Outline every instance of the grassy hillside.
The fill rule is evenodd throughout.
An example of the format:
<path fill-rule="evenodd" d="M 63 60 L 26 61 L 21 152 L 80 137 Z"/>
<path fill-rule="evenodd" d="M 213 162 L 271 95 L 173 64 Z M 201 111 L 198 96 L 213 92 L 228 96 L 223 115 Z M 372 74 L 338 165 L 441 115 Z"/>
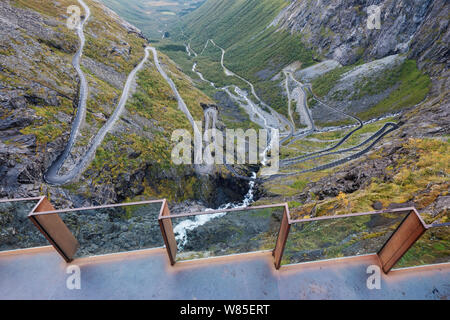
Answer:
<path fill-rule="evenodd" d="M 385 97 L 375 99 L 366 104 L 364 110 L 360 110 L 357 114 L 361 119 L 366 120 L 372 119 L 383 115 L 387 113 L 394 113 L 413 106 L 423 101 L 427 96 L 431 87 L 431 79 L 427 74 L 417 68 L 417 63 L 413 60 L 406 60 L 400 64 L 386 68 L 378 72 L 371 74 L 370 70 L 351 86 L 346 87 L 341 84 L 346 80 L 342 80 L 343 76 L 361 65 L 357 64 L 337 68 L 316 78 L 312 82 L 312 87 L 315 94 L 320 97 L 325 99 L 332 105 L 339 105 L 345 102 L 359 101 L 364 98 L 375 96 L 386 91 Z"/>
<path fill-rule="evenodd" d="M 193 43 L 193 47 L 201 47 L 207 39 L 214 38 L 217 43 L 227 49 L 241 41 L 248 40 L 255 35 L 263 31 L 276 15 L 289 2 L 285 0 L 243 0 L 229 1 L 209 0 L 197 10 L 186 16 L 181 25 L 186 35 L 190 36 L 194 35 Z"/>
<path fill-rule="evenodd" d="M 220 46 L 228 51 L 225 57 L 225 63 L 231 70 L 254 80 L 266 80 L 277 73 L 283 67 L 291 62 L 298 60 L 302 61 L 306 66 L 312 64 L 311 53 L 306 50 L 302 44 L 300 37 L 281 31 L 277 32 L 275 27 L 268 27 L 274 18 L 289 2 L 285 0 L 246 0 L 230 1 L 208 0 L 205 4 L 184 19 L 181 26 L 186 37 L 192 40 L 191 46 L 198 51 L 201 51 L 206 41 L 211 38 Z M 264 73 L 256 74 L 260 71 L 267 71 Z"/>
<path fill-rule="evenodd" d="M 65 13 L 68 6 L 77 2 L 72 0 L 62 0 L 57 3 L 36 1 L 13 0 L 10 5 L 20 14 L 33 14 L 36 23 L 19 28 L 16 40 L 1 44 L 0 59 L 1 63 L 0 78 L 3 88 L 11 95 L 25 101 L 19 112 L 28 117 L 14 129 L 18 131 L 0 142 L 26 150 L 21 157 L 15 157 L 10 160 L 20 168 L 30 163 L 39 167 L 35 183 L 39 193 L 47 192 L 51 199 L 56 189 L 42 182 L 42 174 L 53 159 L 64 147 L 70 134 L 71 122 L 76 112 L 78 93 L 78 78 L 71 63 L 79 42 L 75 32 L 66 28 Z M 119 201 L 144 194 L 148 198 L 166 197 L 172 200 L 197 199 L 193 185 L 199 182 L 188 168 L 174 167 L 170 160 L 172 146 L 171 135 L 174 129 L 192 129 L 186 116 L 179 108 L 172 90 L 156 69 L 152 57 L 138 75 L 134 89 L 123 114 L 97 150 L 95 157 L 79 181 L 64 187 L 67 191 L 102 203 Z M 85 27 L 86 44 L 81 65 L 88 81 L 89 89 L 86 117 L 74 146 L 71 159 L 74 163 L 84 155 L 87 146 L 115 109 L 122 93 L 124 82 L 129 73 L 143 57 L 147 40 L 123 26 L 123 21 L 114 17 L 97 1 L 85 0 L 91 11 L 91 17 Z M 200 121 L 204 118 L 200 102 L 211 103 L 211 99 L 194 87 L 189 78 L 185 76 L 167 56 L 160 54 L 160 62 L 177 86 L 195 120 Z M 0 107 L 0 118 L 19 117 L 17 110 Z M 28 149 L 18 142 L 28 137 L 37 142 Z M 49 22 L 40 24 L 39 16 Z M 173 179 L 179 179 L 174 186 Z"/>
<path fill-rule="evenodd" d="M 189 14 L 177 25 L 172 28 L 174 37 L 172 41 L 180 45 L 190 40 L 192 48 L 198 53 L 202 52 L 207 40 L 212 39 L 220 46 L 227 50 L 224 61 L 227 68 L 254 83 L 258 94 L 268 103 L 278 111 L 287 115 L 287 101 L 278 88 L 279 81 L 270 81 L 285 66 L 295 61 L 300 61 L 304 67 L 313 64 L 311 52 L 305 48 L 300 37 L 282 31 L 278 31 L 273 27 L 267 28 L 274 18 L 289 2 L 284 0 L 246 0 L 230 1 L 208 0 L 200 8 Z M 220 85 L 233 83 L 237 80 L 225 76 L 220 66 L 220 50 L 212 50 L 208 48 L 201 57 L 197 57 L 198 68 L 210 80 L 216 82 Z M 183 65 L 183 58 L 175 56 L 170 52 L 166 52 L 174 59 Z"/>

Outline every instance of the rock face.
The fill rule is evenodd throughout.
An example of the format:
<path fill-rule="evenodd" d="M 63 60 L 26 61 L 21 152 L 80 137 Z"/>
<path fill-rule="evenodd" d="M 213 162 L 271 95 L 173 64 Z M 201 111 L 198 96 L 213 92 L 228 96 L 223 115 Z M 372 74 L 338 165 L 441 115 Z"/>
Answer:
<path fill-rule="evenodd" d="M 8 202 L 0 203 L 0 251 L 37 247 L 47 245 L 48 243 L 44 236 L 40 233 L 38 229 L 33 226 L 31 221 L 28 219 L 28 215 L 37 203 L 37 201 L 22 201 L 18 202 Z"/>
<path fill-rule="evenodd" d="M 97 210 L 91 210 L 62 214 L 62 218 L 77 239 L 80 244 L 80 247 L 76 254 L 76 257 L 82 257 L 142 249 L 161 247 L 164 245 L 157 219 L 161 207 L 161 203 L 136 206 L 112 208 L 108 208 Z"/>
<path fill-rule="evenodd" d="M 39 194 L 39 186 L 38 181 L 42 180 L 43 171 L 63 148 L 68 135 L 64 132 L 49 143 L 43 146 L 38 146 L 36 135 L 23 130 L 43 118 L 39 111 L 46 105 L 56 110 L 63 104 L 75 98 L 77 88 L 65 83 L 75 77 L 69 62 L 57 55 L 47 56 L 41 61 L 41 55 L 46 52 L 45 47 L 71 54 L 75 52 L 76 44 L 72 38 L 68 38 L 52 26 L 62 25 L 57 19 L 43 16 L 33 11 L 16 7 L 9 1 L 1 1 L 0 6 L 0 185 L 0 197 L 11 196 L 19 197 Z M 66 108 L 61 108 L 55 116 L 59 118 L 59 127 L 71 124 L 73 110 L 70 102 Z M 58 73 L 59 79 L 48 75 L 47 68 L 51 65 L 61 65 Z M 41 62 L 43 66 L 40 71 L 35 66 Z M 39 147 L 40 152 L 35 152 Z"/>
<path fill-rule="evenodd" d="M 448 39 L 448 1 L 442 0 L 418 0 L 414 1 L 406 0 L 376 0 L 363 2 L 355 0 L 325 0 L 321 1 L 307 0 L 295 0 L 280 13 L 271 24 L 275 26 L 302 35 L 306 43 L 321 56 L 336 60 L 345 65 L 354 63 L 360 59 L 372 60 L 399 53 L 406 53 L 410 48 L 413 56 L 418 56 L 426 53 L 429 57 L 438 52 L 447 51 L 444 40 L 442 44 L 435 44 L 436 39 Z M 367 26 L 368 15 L 367 8 L 376 4 L 381 10 L 381 30 L 374 29 L 370 30 Z M 433 59 L 435 63 L 446 63 L 440 59 Z"/>

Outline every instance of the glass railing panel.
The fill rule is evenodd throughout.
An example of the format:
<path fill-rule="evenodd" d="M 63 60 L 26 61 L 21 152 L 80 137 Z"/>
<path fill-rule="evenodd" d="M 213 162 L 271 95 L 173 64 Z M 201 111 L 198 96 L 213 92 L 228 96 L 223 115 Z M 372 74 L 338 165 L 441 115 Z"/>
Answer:
<path fill-rule="evenodd" d="M 63 221 L 78 241 L 80 245 L 74 257 L 79 258 L 154 248 L 158 248 L 164 246 L 158 221 L 158 216 L 162 207 L 163 201 L 151 203 L 127 205 L 108 207 L 102 207 L 72 211 L 59 212 L 58 214 Z"/>
<path fill-rule="evenodd" d="M 450 225 L 445 226 L 432 227 L 425 232 L 421 237 L 405 254 L 397 263 L 394 267 L 395 269 L 412 267 L 450 262 Z"/>
<path fill-rule="evenodd" d="M 50 245 L 45 238 L 29 219 L 28 216 L 33 209 L 38 203 L 40 199 L 32 199 L 34 200 L 5 201 L 0 202 L 0 251 L 5 251 L 38 247 Z"/>
<path fill-rule="evenodd" d="M 315 261 L 346 257 L 374 254 L 378 252 L 393 233 L 409 212 L 398 212 L 392 213 L 370 214 L 330 219 L 299 222 L 292 224 L 286 245 L 282 261 L 282 265 L 294 264 Z"/>
<path fill-rule="evenodd" d="M 251 209 L 252 208 L 224 213 L 205 214 L 187 217 L 176 218 L 172 218 L 172 221 L 178 250 L 177 255 L 177 261 L 182 261 L 254 252 L 266 250 L 273 250 L 276 242 L 284 209 L 284 207 L 272 207 L 274 208 Z"/>

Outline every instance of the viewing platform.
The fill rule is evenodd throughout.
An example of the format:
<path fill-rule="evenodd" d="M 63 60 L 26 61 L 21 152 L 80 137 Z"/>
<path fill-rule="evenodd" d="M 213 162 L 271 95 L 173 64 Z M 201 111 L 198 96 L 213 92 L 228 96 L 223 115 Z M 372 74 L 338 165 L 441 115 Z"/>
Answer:
<path fill-rule="evenodd" d="M 449 224 L 426 225 L 413 207 L 394 210 L 297 220 L 291 216 L 286 204 L 178 215 L 171 215 L 165 200 L 56 211 L 45 197 L 0 201 L 0 212 L 7 225 L 0 238 L 0 299 L 252 299 L 448 299 L 450 292 L 450 259 L 447 238 Z M 74 268 L 79 270 L 80 288 L 72 288 L 68 283 L 74 273 Z M 255 220 L 254 227 L 245 227 L 246 218 Z M 185 226 L 185 233 L 181 232 L 180 226 Z"/>

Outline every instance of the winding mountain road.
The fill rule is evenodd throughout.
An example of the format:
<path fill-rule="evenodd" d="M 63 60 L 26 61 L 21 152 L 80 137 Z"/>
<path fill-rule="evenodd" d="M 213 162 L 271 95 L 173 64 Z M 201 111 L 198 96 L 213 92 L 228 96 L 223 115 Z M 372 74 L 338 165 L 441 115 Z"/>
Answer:
<path fill-rule="evenodd" d="M 90 17 L 91 13 L 89 7 L 85 4 L 83 0 L 78 0 L 79 3 L 83 8 L 85 12 L 85 17 L 76 28 L 76 31 L 80 41 L 80 45 L 72 60 L 72 64 L 78 75 L 80 83 L 77 112 L 72 124 L 71 133 L 69 139 L 63 152 L 52 164 L 44 176 L 44 179 L 51 184 L 63 184 L 65 179 L 59 179 L 58 172 L 69 155 L 75 142 L 81 126 L 85 118 L 86 112 L 86 106 L 88 94 L 88 86 L 86 78 L 80 66 L 82 56 L 85 44 L 84 27 Z"/>
<path fill-rule="evenodd" d="M 356 146 L 332 152 L 326 152 L 322 150 L 314 155 L 310 154 L 309 156 L 307 155 L 300 159 L 296 159 L 292 160 L 293 159 L 282 160 L 280 166 L 285 167 L 292 165 L 297 164 L 308 161 L 331 155 L 335 155 L 342 154 L 358 149 L 381 135 L 385 136 L 385 132 L 387 128 L 392 128 L 397 129 L 398 125 L 392 122 L 384 123 L 384 126 L 375 133 Z M 331 150 L 335 149 L 337 147 L 332 147 Z"/>
<path fill-rule="evenodd" d="M 289 78 L 285 71 L 284 73 L 285 75 L 285 89 L 287 94 L 288 104 L 288 113 L 291 121 L 294 127 L 294 131 L 295 129 L 295 123 L 292 112 L 292 101 L 291 92 L 289 86 Z"/>
<path fill-rule="evenodd" d="M 296 161 L 313 156 L 329 152 L 338 148 L 344 143 L 355 133 L 363 128 L 364 124 L 362 120 L 356 117 L 339 110 L 326 104 L 317 98 L 312 92 L 309 87 L 308 88 L 313 95 L 314 99 L 315 99 L 324 106 L 333 110 L 334 111 L 341 113 L 353 119 L 359 123 L 359 126 L 345 135 L 344 137 L 340 139 L 338 143 L 328 148 L 319 151 L 296 157 L 283 160 L 281 163 L 281 165 L 288 163 L 294 164 Z"/>
<path fill-rule="evenodd" d="M 58 174 L 65 161 L 70 155 L 86 113 L 86 104 L 88 93 L 88 85 L 84 74 L 81 69 L 80 64 L 85 42 L 84 30 L 84 26 L 90 15 L 90 11 L 88 6 L 82 0 L 78 0 L 86 12 L 85 17 L 77 28 L 77 33 L 80 40 L 80 46 L 73 59 L 73 65 L 80 77 L 80 93 L 77 114 L 73 123 L 69 140 L 63 152 L 49 168 L 44 176 L 47 183 L 54 185 L 62 185 L 70 182 L 80 175 L 94 157 L 97 149 L 103 141 L 106 135 L 112 128 L 123 112 L 128 99 L 130 90 L 137 74 L 143 67 L 149 56 L 150 47 L 145 48 L 145 55 L 143 59 L 132 71 L 129 75 L 126 82 L 119 102 L 113 113 L 109 118 L 105 124 L 91 141 L 88 151 L 84 154 L 80 161 L 69 171 L 63 174 Z"/>
<path fill-rule="evenodd" d="M 384 124 L 382 128 L 359 144 L 349 148 L 333 151 L 343 144 L 356 132 L 360 130 L 365 126 L 362 120 L 356 117 L 339 110 L 328 105 L 316 97 L 312 91 L 310 85 L 308 88 L 313 96 L 314 99 L 324 106 L 341 113 L 359 122 L 358 127 L 345 135 L 339 142 L 331 147 L 301 156 L 282 160 L 279 167 L 286 167 L 304 162 L 321 158 L 326 156 L 344 154 L 358 149 L 373 141 L 371 144 L 364 149 L 344 158 L 322 165 L 305 170 L 298 171 L 290 173 L 278 174 L 270 177 L 268 180 L 276 179 L 276 178 L 296 175 L 311 172 L 319 171 L 329 169 L 341 165 L 358 158 L 366 154 L 380 141 L 388 134 L 398 129 L 399 128 L 398 124 L 390 122 Z"/>
<path fill-rule="evenodd" d="M 271 107 L 264 102 L 257 94 L 254 86 L 251 82 L 239 75 L 230 70 L 226 67 L 224 63 L 224 59 L 226 52 L 226 50 L 215 43 L 213 39 L 209 39 L 205 45 L 205 49 L 210 41 L 215 47 L 221 50 L 221 65 L 224 71 L 225 75 L 229 76 L 233 76 L 241 80 L 247 84 L 250 88 L 252 94 L 259 104 L 270 111 L 272 117 L 274 117 L 279 123 L 284 125 L 289 128 L 289 132 L 288 137 L 282 140 L 288 140 L 293 134 L 295 129 L 292 123 L 282 115 L 277 112 Z M 278 127 L 277 129 L 283 129 Z M 269 127 L 272 128 L 274 127 Z"/>
<path fill-rule="evenodd" d="M 364 127 L 363 121 L 359 118 L 326 104 L 313 94 L 310 84 L 304 85 L 297 80 L 289 70 L 283 70 L 285 77 L 285 87 L 288 98 L 288 105 L 290 121 L 286 118 L 278 113 L 260 99 L 256 92 L 253 84 L 247 80 L 231 71 L 224 64 L 224 58 L 226 50 L 216 44 L 213 39 L 208 39 L 200 55 L 202 55 L 210 43 L 221 50 L 221 65 L 226 76 L 233 76 L 238 78 L 247 84 L 250 88 L 252 94 L 260 105 L 270 110 L 271 116 L 275 116 L 280 122 L 286 125 L 290 128 L 290 132 L 279 144 L 283 144 L 291 138 L 300 139 L 319 131 L 316 127 L 311 112 L 308 107 L 306 98 L 307 96 L 306 88 L 310 91 L 314 99 L 327 108 L 332 110 L 352 119 L 359 124 L 357 127 L 349 132 L 334 145 L 319 151 L 288 159 L 281 160 L 280 167 L 286 167 L 300 163 L 321 158 L 327 156 L 345 154 L 360 149 L 368 144 L 364 149 L 341 159 L 305 170 L 288 173 L 277 174 L 265 179 L 256 179 L 259 181 L 265 181 L 274 179 L 278 177 L 282 177 L 323 170 L 335 167 L 358 158 L 369 152 L 376 144 L 388 134 L 399 128 L 396 123 L 388 122 L 382 128 L 359 144 L 349 148 L 335 151 L 347 141 L 353 135 Z M 244 94 L 240 88 L 234 85 L 237 96 L 233 96 L 228 87 L 222 88 L 231 98 L 237 102 L 241 100 L 251 107 L 254 113 L 264 121 L 264 125 L 267 129 L 274 128 L 268 123 L 268 119 L 264 116 L 264 112 Z M 295 123 L 292 114 L 292 99 L 293 95 L 297 103 L 297 112 L 305 121 L 308 129 L 295 132 Z M 241 175 L 236 172 L 232 166 L 226 165 L 229 170 L 238 177 L 242 179 L 252 179 Z M 289 85 L 289 81 L 294 81 L 297 87 L 291 92 Z M 200 78 L 204 81 L 208 81 L 200 74 Z M 265 152 L 266 155 L 270 150 L 270 145 Z M 195 72 L 196 64 L 194 64 L 193 71 Z"/>
<path fill-rule="evenodd" d="M 383 133 L 378 135 L 377 139 L 372 142 L 369 146 L 362 150 L 344 158 L 322 165 L 309 169 L 305 170 L 297 171 L 289 173 L 282 173 L 274 175 L 264 180 L 266 181 L 284 177 L 293 176 L 305 173 L 312 172 L 320 171 L 332 168 L 346 163 L 359 158 L 366 154 L 374 148 L 376 144 L 384 138 L 388 134 L 398 129 L 399 127 L 396 123 L 387 123 L 383 128 Z M 387 130 L 384 129 L 390 126 L 391 128 Z M 369 141 L 367 140 L 362 144 L 365 144 Z M 336 153 L 344 152 L 345 151 L 340 151 Z"/>
<path fill-rule="evenodd" d="M 297 80 L 290 71 L 282 70 L 285 77 L 285 89 L 287 94 L 288 100 L 288 110 L 295 131 L 295 123 L 292 114 L 292 99 L 296 100 L 297 104 L 297 112 L 302 119 L 304 119 L 307 126 L 307 130 L 303 130 L 299 133 L 295 133 L 294 136 L 303 136 L 311 134 L 317 131 L 312 115 L 307 105 L 306 97 L 306 93 L 304 89 L 304 85 Z M 296 88 L 292 90 L 292 94 L 289 85 L 290 80 L 296 84 Z"/>
<path fill-rule="evenodd" d="M 194 151 L 194 164 L 199 165 L 203 163 L 202 158 L 202 137 L 201 132 L 198 127 L 187 106 L 183 99 L 179 93 L 177 88 L 175 84 L 172 80 L 167 74 L 161 66 L 156 49 L 153 47 L 149 47 L 153 54 L 155 65 L 158 71 L 165 80 L 169 85 L 175 95 L 179 108 L 186 116 L 191 124 L 194 131 L 195 150 Z"/>
<path fill-rule="evenodd" d="M 187 53 L 188 53 L 188 54 L 190 58 L 193 54 L 194 57 L 197 57 L 198 56 L 196 52 L 192 49 L 190 45 L 191 41 L 189 41 L 188 44 L 185 45 Z"/>
<path fill-rule="evenodd" d="M 300 82 L 293 76 L 292 72 L 286 72 L 287 76 L 295 83 L 297 84 L 297 88 L 294 91 L 295 94 L 294 97 L 297 101 L 297 111 L 306 121 L 308 129 L 311 133 L 316 131 L 317 129 L 314 122 L 311 111 L 308 107 L 307 102 L 307 95 L 305 91 L 305 86 Z M 301 93 L 299 91 L 300 89 Z"/>
<path fill-rule="evenodd" d="M 192 71 L 198 75 L 201 80 L 210 84 L 213 88 L 217 89 L 214 83 L 205 79 L 202 73 L 200 72 L 196 69 L 197 65 L 197 63 L 194 63 L 192 69 Z"/>

